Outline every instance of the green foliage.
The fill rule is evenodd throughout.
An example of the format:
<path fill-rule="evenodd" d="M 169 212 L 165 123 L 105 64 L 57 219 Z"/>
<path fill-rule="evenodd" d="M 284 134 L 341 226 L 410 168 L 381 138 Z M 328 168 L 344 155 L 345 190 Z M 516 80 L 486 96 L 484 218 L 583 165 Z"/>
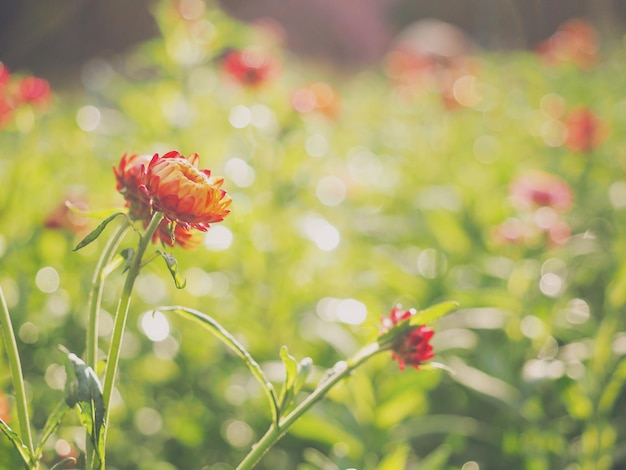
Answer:
<path fill-rule="evenodd" d="M 54 427 L 66 373 L 55 352 L 59 342 L 81 355 L 85 347 L 86 307 L 95 265 L 106 238 L 105 227 L 90 219 L 73 226 L 78 232 L 45 224 L 47 217 L 68 198 L 85 198 L 91 210 L 124 206 L 111 169 L 125 152 L 161 153 L 174 149 L 200 155 L 200 166 L 225 177 L 224 187 L 233 198 L 232 215 L 210 228 L 198 250 L 175 249 L 165 259 L 175 279 L 186 279 L 186 287 L 178 290 L 161 263 L 149 263 L 138 278 L 121 356 L 117 398 L 111 411 L 107 461 L 112 468 L 227 468 L 241 459 L 273 418 L 266 404 L 273 399 L 276 414 L 299 402 L 328 368 L 377 338 L 379 321 L 396 303 L 419 310 L 455 298 L 461 308 L 433 323 L 436 359 L 454 373 L 426 369 L 400 371 L 385 352 L 373 358 L 306 415 L 260 464 L 259 469 L 290 468 L 457 468 L 474 461 L 482 468 L 618 468 L 626 463 L 624 393 L 626 249 L 626 154 L 619 130 L 626 125 L 623 99 L 626 53 L 622 44 L 603 46 L 600 64 L 584 72 L 571 65 L 548 67 L 531 53 L 478 54 L 475 74 L 478 97 L 473 105 L 447 109 L 433 86 L 403 93 L 378 68 L 344 74 L 313 67 L 280 50 L 268 32 L 235 22 L 210 5 L 199 18 L 183 20 L 168 1 L 154 7 L 163 35 L 116 60 L 97 58 L 85 66 L 84 89 L 58 90 L 48 110 L 23 109 L 18 119 L 0 130 L 0 185 L 10 189 L 0 193 L 0 280 L 14 320 L 37 435 L 45 434 L 42 466 L 49 468 L 69 457 L 58 451 L 67 442 L 83 467 L 78 417 L 66 417 L 63 427 Z M 541 213 L 519 209 L 509 195 L 511 182 L 530 168 L 556 174 L 573 189 L 574 206 L 561 216 L 572 231 L 566 243 L 555 243 L 544 230 L 508 244 L 496 236 L 507 218 L 533 225 Z M 255 89 L 225 79 L 219 59 L 227 48 L 257 45 L 282 62 L 281 73 Z M 587 105 L 610 129 L 607 139 L 589 154 L 570 150 L 562 143 L 566 112 Z M 331 84 L 341 99 L 339 115 L 295 112 L 290 102 L 294 89 L 319 81 Z M 100 327 L 100 360 L 104 358 L 124 274 L 119 268 L 107 276 Z M 0 423 L 0 470 L 19 468 L 20 463 L 8 423 Z M 185 305 L 182 315 L 168 315 L 168 335 L 154 336 L 151 311 L 159 305 Z M 12 391 L 5 356 L 0 357 L 0 390 L 9 397 Z M 123 241 L 120 252 L 131 260 L 136 233 Z M 287 376 L 287 387 L 278 395 L 273 387 Z M 206 334 L 209 328 L 230 347 L 226 348 Z M 92 395 L 79 401 L 98 410 Z M 77 253 L 71 249 L 86 237 L 89 242 Z M 251 363 L 242 351 L 248 351 L 257 359 Z"/>

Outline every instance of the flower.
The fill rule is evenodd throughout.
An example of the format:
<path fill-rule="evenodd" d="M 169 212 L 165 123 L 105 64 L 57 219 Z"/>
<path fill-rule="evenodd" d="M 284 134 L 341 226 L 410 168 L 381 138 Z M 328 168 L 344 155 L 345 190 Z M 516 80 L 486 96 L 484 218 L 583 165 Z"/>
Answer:
<path fill-rule="evenodd" d="M 153 242 L 159 240 L 165 245 L 172 246 L 177 245 L 185 249 L 192 249 L 197 247 L 200 243 L 199 239 L 192 231 L 184 229 L 181 225 L 174 225 L 173 232 L 170 229 L 171 223 L 164 219 L 159 225 L 153 237 Z"/>
<path fill-rule="evenodd" d="M 45 104 L 48 100 L 50 96 L 50 84 L 44 79 L 30 76 L 32 77 L 26 77 L 20 80 L 17 86 L 18 87 L 17 94 L 17 100 L 20 102 L 27 102 L 35 104 Z"/>
<path fill-rule="evenodd" d="M 11 76 L 9 68 L 5 66 L 1 61 L 0 64 L 0 91 L 2 91 L 4 87 L 8 84 Z"/>
<path fill-rule="evenodd" d="M 6 423 L 10 423 L 10 405 L 8 400 L 4 394 L 0 391 L 0 419 Z"/>
<path fill-rule="evenodd" d="M 580 19 L 571 19 L 562 24 L 558 29 L 551 37 L 539 44 L 537 51 L 540 56 L 547 65 L 556 65 L 566 63 L 571 63 L 581 68 L 589 68 L 595 63 L 598 49 L 596 30 L 587 22 Z"/>
<path fill-rule="evenodd" d="M 143 168 L 149 164 L 152 157 L 148 155 L 130 154 L 124 154 L 120 162 L 119 167 L 113 169 L 117 182 L 117 189 L 124 197 L 126 201 L 126 205 L 129 209 L 129 215 L 132 220 L 142 220 L 145 228 L 152 217 L 149 201 L 144 192 L 140 188 L 142 184 L 141 177 Z"/>
<path fill-rule="evenodd" d="M 409 329 L 406 333 L 395 338 L 391 347 L 392 353 L 392 359 L 398 362 L 400 370 L 404 370 L 407 364 L 412 365 L 414 368 L 419 369 L 419 365 L 435 356 L 430 341 L 434 334 L 432 328 L 422 325 Z M 382 329 L 381 334 L 385 333 L 397 327 L 398 324 L 408 319 L 417 313 L 413 310 L 403 311 L 400 305 L 393 307 L 389 317 L 382 317 Z"/>
<path fill-rule="evenodd" d="M 588 153 L 592 151 L 602 143 L 606 137 L 606 128 L 603 122 L 598 119 L 587 107 L 582 107 L 573 110 L 566 116 L 565 121 L 567 132 L 565 143 L 566 147 L 573 151 Z"/>
<path fill-rule="evenodd" d="M 573 203 L 573 194 L 571 189 L 568 184 L 558 177 L 551 174 L 540 171 L 531 171 L 520 176 L 511 184 L 510 191 L 513 204 L 519 209 L 527 210 L 542 207 L 550 207 L 560 212 L 565 212 L 569 210 Z"/>
<path fill-rule="evenodd" d="M 197 168 L 199 156 L 195 153 L 187 157 L 183 156 L 176 151 L 171 151 L 162 156 L 155 154 L 147 166 L 143 166 L 141 171 L 142 183 L 140 188 L 147 198 L 152 209 L 163 213 L 166 221 L 172 222 L 186 230 L 193 228 L 206 232 L 210 224 L 222 221 L 230 212 L 228 208 L 232 200 L 222 188 L 223 178 L 211 177 L 210 170 L 201 170 Z"/>
<path fill-rule="evenodd" d="M 87 205 L 85 197 L 81 193 L 71 192 L 66 197 L 63 203 L 58 204 L 47 216 L 44 222 L 44 227 L 50 229 L 67 231 L 79 235 L 83 234 L 88 228 L 88 220 L 83 216 L 72 211 L 68 203 L 81 210 L 87 210 Z"/>
<path fill-rule="evenodd" d="M 252 87 L 256 87 L 267 81 L 275 72 L 277 68 L 277 64 L 271 57 L 256 49 L 249 48 L 242 50 L 235 50 L 227 53 L 223 60 L 222 65 L 224 72 L 241 84 Z"/>

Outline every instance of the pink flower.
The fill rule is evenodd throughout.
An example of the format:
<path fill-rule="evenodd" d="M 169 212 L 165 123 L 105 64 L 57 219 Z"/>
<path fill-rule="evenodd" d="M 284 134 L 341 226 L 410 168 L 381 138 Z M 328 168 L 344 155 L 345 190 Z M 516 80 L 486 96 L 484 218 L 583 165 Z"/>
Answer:
<path fill-rule="evenodd" d="M 391 348 L 392 354 L 392 359 L 398 362 L 400 370 L 404 370 L 407 364 L 419 369 L 420 365 L 434 356 L 433 349 L 430 341 L 435 332 L 424 324 L 410 329 L 405 333 L 396 338 Z M 383 317 L 381 335 L 393 329 L 400 323 L 408 319 L 416 313 L 414 310 L 403 311 L 401 306 L 397 306 L 392 309 L 389 317 Z"/>
<path fill-rule="evenodd" d="M 540 171 L 531 171 L 519 177 L 511 184 L 510 193 L 514 206 L 519 209 L 528 210 L 540 207 L 550 207 L 560 212 L 566 212 L 572 207 L 573 201 L 573 193 L 568 184 L 556 176 Z"/>

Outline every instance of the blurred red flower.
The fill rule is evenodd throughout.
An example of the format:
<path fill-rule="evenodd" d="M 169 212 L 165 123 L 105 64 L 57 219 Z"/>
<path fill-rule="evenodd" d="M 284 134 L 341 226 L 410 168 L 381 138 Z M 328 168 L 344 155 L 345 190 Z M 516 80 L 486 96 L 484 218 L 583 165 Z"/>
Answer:
<path fill-rule="evenodd" d="M 10 405 L 8 400 L 2 391 L 0 391 L 0 419 L 6 423 L 10 423 Z"/>
<path fill-rule="evenodd" d="M 162 156 L 155 154 L 147 167 L 142 167 L 142 182 L 141 189 L 145 194 L 150 202 L 152 209 L 163 213 L 167 222 L 172 222 L 186 230 L 193 228 L 203 231 L 209 229 L 209 224 L 222 221 L 229 212 L 228 207 L 232 200 L 222 188 L 223 178 L 210 177 L 210 170 L 201 170 L 197 168 L 199 157 L 195 153 L 187 157 L 183 156 L 176 151 L 171 151 Z"/>
<path fill-rule="evenodd" d="M 73 193 L 66 196 L 63 202 L 59 204 L 49 213 L 44 222 L 44 226 L 49 229 L 64 230 L 79 235 L 84 234 L 88 228 L 88 222 L 86 218 L 72 211 L 67 203 L 72 205 L 81 210 L 87 209 L 86 200 L 82 194 Z"/>
<path fill-rule="evenodd" d="M 398 362 L 400 370 L 404 370 L 407 364 L 419 369 L 420 364 L 430 359 L 434 356 L 433 349 L 430 341 L 434 334 L 432 329 L 424 325 L 420 325 L 411 329 L 407 333 L 396 338 L 391 348 L 392 354 L 392 359 Z M 383 317 L 381 334 L 388 332 L 401 322 L 408 319 L 416 313 L 414 310 L 403 311 L 401 306 L 396 306 L 392 310 L 389 317 Z"/>
<path fill-rule="evenodd" d="M 44 79 L 30 76 L 32 77 L 26 77 L 20 80 L 17 85 L 18 88 L 16 98 L 19 103 L 26 102 L 36 104 L 44 104 L 48 102 L 51 92 L 49 83 Z"/>
<path fill-rule="evenodd" d="M 608 132 L 605 124 L 593 114 L 591 110 L 585 107 L 580 107 L 570 112 L 566 117 L 564 121 L 567 129 L 567 133 L 565 143 L 566 147 L 574 151 L 588 153 L 592 151 L 600 145 L 606 138 Z"/>
<path fill-rule="evenodd" d="M 568 184 L 558 177 L 542 171 L 531 171 L 522 175 L 512 182 L 510 189 L 510 193 L 513 204 L 519 209 L 527 210 L 542 207 L 550 207 L 560 212 L 565 212 L 569 210 L 573 203 L 573 193 Z"/>
<path fill-rule="evenodd" d="M 225 73 L 239 83 L 246 86 L 255 87 L 259 86 L 269 80 L 277 71 L 278 65 L 275 59 L 260 50 L 253 48 L 235 50 L 227 53 L 222 62 L 222 67 Z"/>
<path fill-rule="evenodd" d="M 598 46 L 597 41 L 597 35 L 594 27 L 584 20 L 578 19 L 572 19 L 562 24 L 558 29 L 551 37 L 539 44 L 536 51 L 547 65 L 556 65 L 566 63 L 571 63 L 583 68 L 589 68 L 596 62 Z"/>
<path fill-rule="evenodd" d="M 0 91 L 2 91 L 4 87 L 8 84 L 9 81 L 11 76 L 10 71 L 1 61 L 0 64 Z"/>

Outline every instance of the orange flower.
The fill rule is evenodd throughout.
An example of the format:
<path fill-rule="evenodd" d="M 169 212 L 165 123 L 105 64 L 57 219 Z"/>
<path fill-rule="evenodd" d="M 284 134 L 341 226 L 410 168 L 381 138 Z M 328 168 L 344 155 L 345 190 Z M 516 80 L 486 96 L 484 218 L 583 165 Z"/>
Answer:
<path fill-rule="evenodd" d="M 141 189 L 148 198 L 152 209 L 163 213 L 167 222 L 174 222 L 185 230 L 192 228 L 205 231 L 209 228 L 209 224 L 222 221 L 229 212 L 228 207 L 232 200 L 222 188 L 223 178 L 210 177 L 210 170 L 201 170 L 197 167 L 199 156 L 195 153 L 187 157 L 182 156 L 176 151 L 171 151 L 162 156 L 155 154 L 147 167 L 143 167 Z"/>
<path fill-rule="evenodd" d="M 169 223 L 164 219 L 160 224 L 157 230 L 153 236 L 153 242 L 159 240 L 165 245 L 172 246 L 177 245 L 184 249 L 195 249 L 200 243 L 200 239 L 192 232 L 183 228 L 181 225 L 174 225 L 173 234 L 170 230 L 171 223 Z"/>

